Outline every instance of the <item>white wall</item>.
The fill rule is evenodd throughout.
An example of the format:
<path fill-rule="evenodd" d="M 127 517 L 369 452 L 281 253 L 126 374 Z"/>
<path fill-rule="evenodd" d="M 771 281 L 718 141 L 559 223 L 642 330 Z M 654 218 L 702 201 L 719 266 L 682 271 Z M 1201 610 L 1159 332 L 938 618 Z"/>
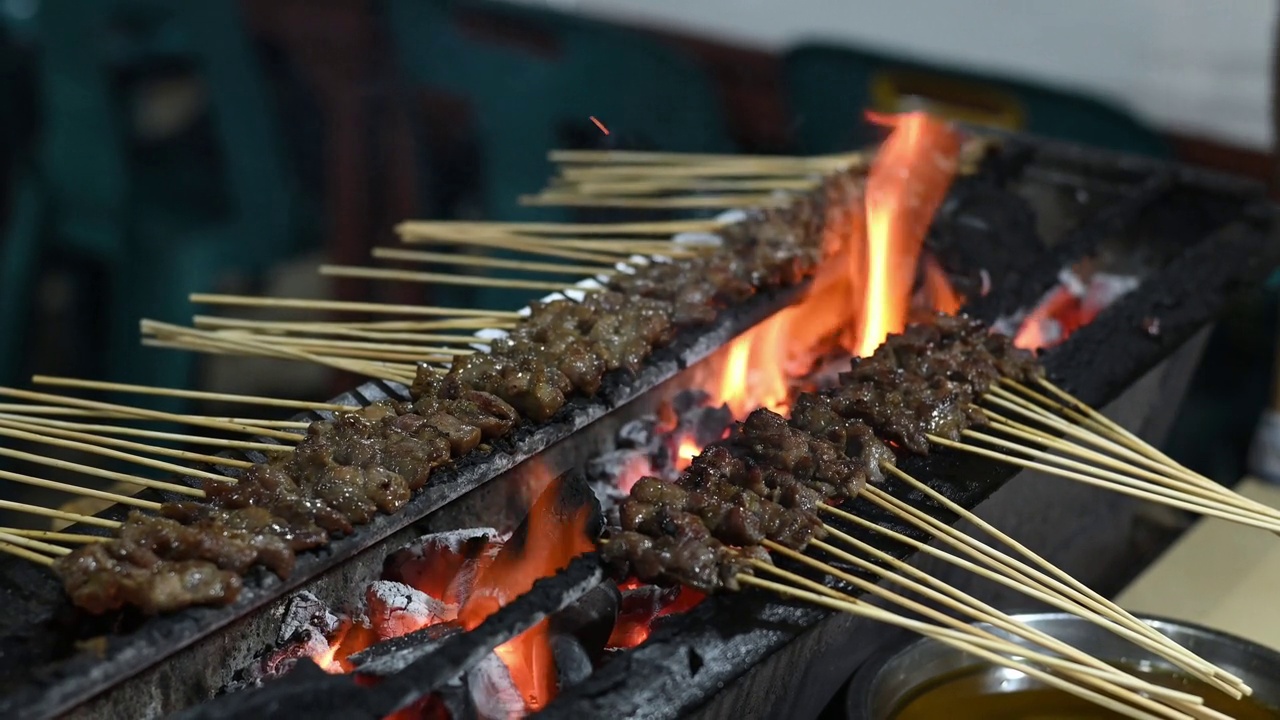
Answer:
<path fill-rule="evenodd" d="M 768 49 L 780 49 L 803 40 L 835 40 L 962 67 L 993 72 L 1068 89 L 1076 89 L 1117 102 L 1153 125 L 1254 148 L 1270 147 L 1270 56 L 1277 11 L 1273 0 L 882 0 L 876 3 L 865 0 L 514 0 L 609 19 L 680 30 Z"/>

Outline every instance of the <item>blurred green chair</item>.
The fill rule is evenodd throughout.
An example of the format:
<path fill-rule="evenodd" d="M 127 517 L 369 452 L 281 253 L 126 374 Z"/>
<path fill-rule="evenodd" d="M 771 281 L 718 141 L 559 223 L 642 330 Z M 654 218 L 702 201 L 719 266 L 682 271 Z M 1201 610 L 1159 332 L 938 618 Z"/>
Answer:
<path fill-rule="evenodd" d="M 518 197 L 542 189 L 552 169 L 546 158 L 547 151 L 561 146 L 566 128 L 587 128 L 596 133 L 589 118 L 597 117 L 617 135 L 643 140 L 648 146 L 666 151 L 732 152 L 716 90 L 700 66 L 676 50 L 642 33 L 596 21 L 524 6 L 452 0 L 388 0 L 389 24 L 402 68 L 415 85 L 465 99 L 474 113 L 482 156 L 483 212 L 492 220 L 569 220 L 571 212 L 520 206 Z M 459 294 L 454 298 L 481 307 L 511 308 L 528 301 L 530 292 L 484 291 Z"/>
<path fill-rule="evenodd" d="M 209 291 L 225 272 L 260 273 L 297 246 L 300 235 L 293 186 L 270 96 L 234 1 L 194 0 L 172 3 L 157 0 L 113 1 L 43 0 L 34 19 L 39 48 L 37 88 L 40 120 L 37 142 L 17 183 L 0 258 L 0 337 L 12 342 L 28 337 L 32 284 L 45 257 L 75 255 L 102 265 L 109 275 L 109 293 L 103 300 L 107 324 L 106 375 L 115 380 L 183 387 L 190 382 L 194 359 L 188 353 L 140 348 L 138 321 L 142 317 L 182 323 L 191 316 L 187 293 Z M 132 133 L 126 106 L 129 78 L 154 67 L 185 66 L 198 73 L 206 93 L 211 142 L 176 148 L 141 148 Z M 13 382 L 22 366 L 16 346 L 0 354 L 0 380 Z"/>
<path fill-rule="evenodd" d="M 890 113 L 924 109 L 952 119 L 1149 156 L 1168 157 L 1171 151 L 1160 136 L 1117 108 L 1092 99 L 1011 80 L 961 73 L 848 48 L 814 44 L 791 49 L 784 57 L 785 77 L 801 150 L 806 153 L 835 152 L 873 142 L 878 135 L 862 118 L 866 110 Z"/>

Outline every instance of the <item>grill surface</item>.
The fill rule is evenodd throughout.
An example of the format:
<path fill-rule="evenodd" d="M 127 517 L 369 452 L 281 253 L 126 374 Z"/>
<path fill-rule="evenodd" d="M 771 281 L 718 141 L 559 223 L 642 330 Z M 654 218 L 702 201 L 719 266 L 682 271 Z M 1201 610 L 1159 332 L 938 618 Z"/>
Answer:
<path fill-rule="evenodd" d="M 934 224 L 928 243 L 963 289 L 976 299 L 967 309 L 987 322 L 1024 307 L 1045 292 L 1067 262 L 1100 253 L 1126 259 L 1143 278 L 1142 285 L 1044 357 L 1052 378 L 1093 406 L 1105 406 L 1208 325 L 1235 293 L 1257 286 L 1278 260 L 1276 244 L 1268 242 L 1273 214 L 1259 187 L 1170 165 L 1009 136 L 979 175 L 959 179 Z M 0 712 L 9 717 L 45 717 L 62 713 L 108 690 L 114 692 L 78 709 L 86 717 L 120 706 L 114 696 L 132 695 L 133 715 L 155 715 L 184 706 L 221 684 L 206 663 L 236 654 L 205 651 L 272 637 L 283 595 L 299 587 L 325 585 L 334 594 L 351 591 L 397 545 L 422 531 L 410 525 L 458 498 L 501 497 L 505 486 L 491 482 L 530 457 L 550 458 L 552 474 L 584 461 L 597 444 L 580 441 L 615 410 L 642 397 L 799 296 L 800 289 L 764 295 L 725 314 L 713 328 L 658 352 L 636 379 L 612 378 L 597 401 L 574 400 L 550 424 L 520 431 L 486 457 L 468 457 L 453 471 L 440 474 L 397 515 L 381 517 L 319 552 L 303 554 L 287 584 L 261 573 L 248 579 L 242 598 L 230 608 L 191 610 L 178 615 L 108 627 L 72 618 L 59 586 L 47 572 L 21 561 L 0 560 L 0 592 L 8 611 L 0 621 Z M 744 594 L 712 599 L 656 628 L 647 644 L 618 656 L 581 684 L 565 691 L 541 714 L 548 717 L 621 716 L 672 717 L 701 706 L 719 690 L 812 628 L 852 627 L 846 618 L 829 618 L 825 612 Z M 905 460 L 902 467 L 968 508 L 977 506 L 1016 474 L 1012 469 L 950 452 Z M 402 387 L 370 382 L 334 401 L 363 404 L 404 392 Z M 857 513 L 912 534 L 868 505 L 858 504 Z M 995 291 L 977 298 L 976 278 L 985 271 Z M 951 523 L 956 519 L 905 493 L 898 493 Z M 206 677 L 205 686 L 189 687 L 197 677 Z"/>

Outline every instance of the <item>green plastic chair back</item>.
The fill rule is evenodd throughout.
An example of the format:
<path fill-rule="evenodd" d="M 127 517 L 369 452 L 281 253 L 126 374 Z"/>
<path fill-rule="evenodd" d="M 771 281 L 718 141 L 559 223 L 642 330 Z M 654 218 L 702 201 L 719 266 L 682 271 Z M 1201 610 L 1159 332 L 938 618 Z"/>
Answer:
<path fill-rule="evenodd" d="M 182 323 L 191 315 L 187 293 L 210 290 L 222 271 L 261 271 L 297 246 L 294 187 L 264 79 L 234 3 L 211 0 L 104 2 L 44 0 L 35 19 L 39 45 L 40 136 L 28 172 L 17 189 L 1 255 L 4 279 L 25 278 L 0 288 L 0 338 L 24 338 L 31 278 L 36 275 L 42 254 L 74 252 L 101 263 L 109 272 L 107 373 L 112 379 L 179 386 L 189 384 L 193 358 L 186 353 L 145 349 L 139 345 L 138 321 L 141 316 Z M 217 158 L 213 163 L 179 163 L 164 171 L 140 159 L 130 137 L 118 81 L 123 68 L 145 66 L 159 58 L 177 58 L 192 65 L 200 73 L 208 93 Z M 0 378 L 14 380 L 18 352 L 0 353 Z M 206 183 L 183 182 L 188 175 L 203 176 Z"/>
<path fill-rule="evenodd" d="M 545 154 L 562 144 L 564 129 L 580 127 L 596 132 L 589 118 L 595 116 L 616 134 L 640 140 L 652 148 L 673 151 L 732 152 L 715 88 L 698 65 L 676 50 L 640 32 L 545 10 L 491 3 L 438 0 L 388 0 L 390 27 L 401 65 L 414 84 L 467 99 L 477 123 L 481 147 L 485 216 L 493 220 L 569 219 L 568 211 L 520 206 L 518 197 L 542 189 L 552 169 Z M 514 307 L 528 300 L 530 292 L 482 291 L 460 296 L 484 307 Z M 488 27 L 510 28 L 519 41 L 503 37 L 488 38 L 474 32 L 467 21 L 478 18 Z"/>
<path fill-rule="evenodd" d="M 878 133 L 863 120 L 863 111 L 896 112 L 925 109 L 953 119 L 1150 156 L 1167 157 L 1171 151 L 1159 135 L 1120 110 L 1105 103 L 1072 94 L 1005 79 L 962 73 L 852 49 L 817 44 L 795 47 L 784 56 L 784 71 L 801 150 L 808 153 L 835 152 L 875 141 Z"/>

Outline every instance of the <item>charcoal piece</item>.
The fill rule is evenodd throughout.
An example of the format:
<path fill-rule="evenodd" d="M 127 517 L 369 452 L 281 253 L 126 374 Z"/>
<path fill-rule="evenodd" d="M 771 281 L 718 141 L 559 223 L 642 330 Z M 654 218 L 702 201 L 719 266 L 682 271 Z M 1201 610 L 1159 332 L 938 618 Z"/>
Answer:
<path fill-rule="evenodd" d="M 692 430 L 693 438 L 697 446 L 701 448 L 724 437 L 726 431 L 733 423 L 735 419 L 733 413 L 727 405 L 721 405 L 713 407 L 701 407 L 682 416 L 686 419 L 686 426 Z"/>
<path fill-rule="evenodd" d="M 463 632 L 461 626 L 454 622 L 448 622 L 427 626 L 406 635 L 385 640 L 347 658 L 356 671 L 361 671 L 364 666 L 388 657 L 394 657 L 401 653 L 411 649 L 416 653 L 428 654 L 443 640 L 456 634 Z"/>
<path fill-rule="evenodd" d="M 617 620 L 622 599 L 617 586 L 611 582 L 606 582 L 584 595 L 572 604 L 550 618 L 549 629 L 552 637 L 560 635 L 570 636 L 580 643 L 590 663 L 599 662 Z"/>
<path fill-rule="evenodd" d="M 524 716 L 526 711 L 525 700 L 512 679 L 509 669 L 495 653 L 491 652 L 465 673 L 465 682 L 477 717 L 481 720 L 505 720 Z"/>
<path fill-rule="evenodd" d="M 372 583 L 366 589 L 366 612 L 372 626 L 381 639 L 398 637 L 427 626 L 454 620 L 457 616 L 457 606 L 447 604 L 403 583 L 392 581 L 380 580 Z"/>
<path fill-rule="evenodd" d="M 653 417 L 642 417 L 625 423 L 618 431 L 616 441 L 617 447 L 631 449 L 648 448 L 657 440 L 657 419 Z"/>
<path fill-rule="evenodd" d="M 702 389 L 696 388 L 690 388 L 680 391 L 673 399 L 671 405 L 677 416 L 682 417 L 694 410 L 706 407 L 711 401 L 711 395 Z"/>
<path fill-rule="evenodd" d="M 495 551 L 500 534 L 493 528 L 473 528 L 429 534 L 388 556 L 384 566 L 383 578 L 403 583 L 417 589 L 446 604 L 457 605 L 468 596 L 479 565 Z"/>
<path fill-rule="evenodd" d="M 564 688 L 573 686 L 590 676 L 594 670 L 595 665 L 586 648 L 577 638 L 571 635 L 553 635 L 549 639 L 552 654 L 556 667 L 557 677 L 560 687 Z"/>
<path fill-rule="evenodd" d="M 324 636 L 329 636 L 337 630 L 340 620 L 323 601 L 308 591 L 302 591 L 292 597 L 286 609 L 276 641 L 280 646 L 293 641 L 305 631 L 315 631 Z"/>

